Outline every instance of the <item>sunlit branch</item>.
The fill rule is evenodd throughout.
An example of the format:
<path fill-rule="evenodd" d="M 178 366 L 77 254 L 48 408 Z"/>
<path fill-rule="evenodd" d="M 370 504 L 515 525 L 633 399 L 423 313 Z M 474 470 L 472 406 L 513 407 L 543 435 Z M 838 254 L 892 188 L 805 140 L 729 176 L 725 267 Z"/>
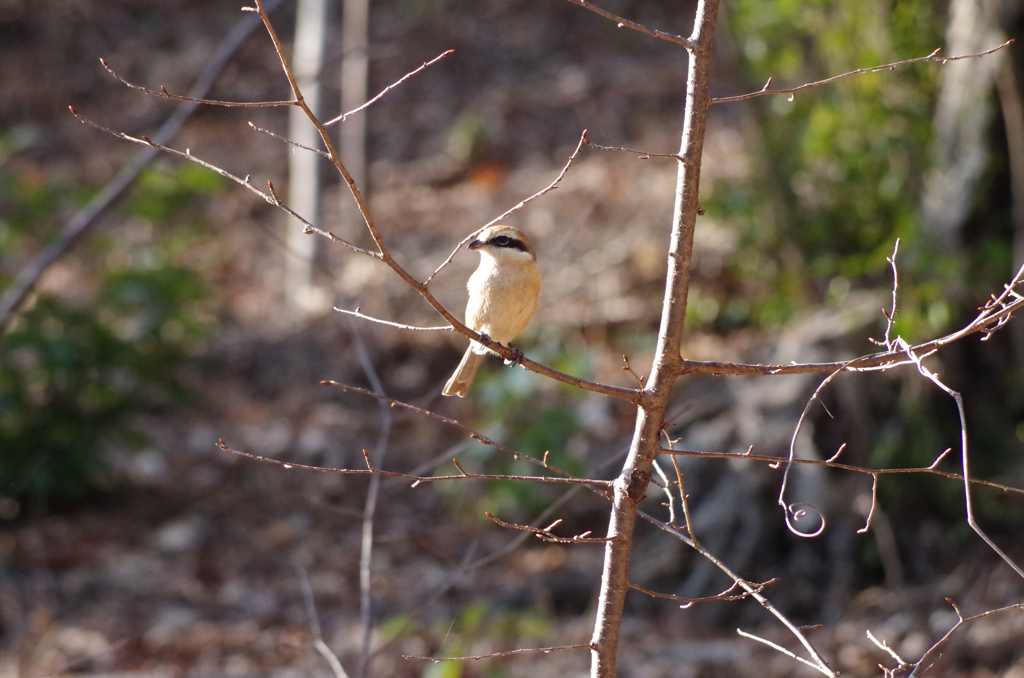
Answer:
<path fill-rule="evenodd" d="M 388 93 L 409 79 L 437 62 L 453 53 L 455 50 L 449 49 L 433 59 L 423 64 L 387 87 L 365 103 L 354 109 L 348 112 L 338 116 L 324 123 L 324 127 L 328 127 L 338 122 L 342 122 L 348 117 L 367 108 L 382 98 Z"/>
<path fill-rule="evenodd" d="M 690 39 L 680 36 L 649 28 L 640 24 L 631 21 L 600 8 L 585 0 L 567 0 L 570 2 L 593 12 L 616 23 L 619 28 L 628 28 L 656 38 L 670 42 L 684 47 L 689 50 L 694 48 L 693 42 Z"/>
<path fill-rule="evenodd" d="M 923 62 L 938 62 L 942 64 L 952 61 L 986 56 L 1003 49 L 1015 41 L 1011 39 L 998 46 L 980 53 L 947 57 L 939 56 L 940 49 L 936 49 L 929 55 L 872 67 L 859 69 L 817 81 L 786 89 L 770 90 L 771 77 L 761 90 L 746 94 L 726 97 L 712 98 L 711 104 L 736 102 L 767 95 L 788 94 L 790 102 L 794 100 L 797 92 L 827 84 L 852 76 L 894 69 L 901 66 Z"/>

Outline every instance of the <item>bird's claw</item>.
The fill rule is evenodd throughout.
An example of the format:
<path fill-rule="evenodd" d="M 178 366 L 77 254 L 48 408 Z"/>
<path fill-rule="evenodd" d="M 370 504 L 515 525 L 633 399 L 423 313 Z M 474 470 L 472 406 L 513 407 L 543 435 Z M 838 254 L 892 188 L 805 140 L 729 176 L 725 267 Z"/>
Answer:
<path fill-rule="evenodd" d="M 505 365 L 509 365 L 521 363 L 525 356 L 521 350 L 515 347 L 509 347 L 513 354 L 513 358 L 511 360 L 507 359 L 504 360 Z"/>

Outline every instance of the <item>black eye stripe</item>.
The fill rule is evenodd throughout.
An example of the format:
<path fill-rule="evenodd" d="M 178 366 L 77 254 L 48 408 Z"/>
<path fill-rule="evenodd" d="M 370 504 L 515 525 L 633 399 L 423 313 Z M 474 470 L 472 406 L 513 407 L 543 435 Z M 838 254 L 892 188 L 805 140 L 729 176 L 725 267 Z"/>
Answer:
<path fill-rule="evenodd" d="M 498 247 L 516 249 L 526 252 L 527 250 L 525 243 L 521 240 L 504 235 L 500 235 L 493 238 L 488 243 Z"/>

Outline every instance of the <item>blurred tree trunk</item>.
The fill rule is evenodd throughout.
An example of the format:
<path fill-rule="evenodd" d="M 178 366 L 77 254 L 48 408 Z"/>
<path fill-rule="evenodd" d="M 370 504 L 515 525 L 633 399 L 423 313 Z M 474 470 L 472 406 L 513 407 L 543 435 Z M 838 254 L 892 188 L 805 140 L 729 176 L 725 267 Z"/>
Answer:
<path fill-rule="evenodd" d="M 315 114 L 319 115 L 321 92 L 319 77 L 323 62 L 327 0 L 299 0 L 298 4 L 292 64 L 297 83 L 308 106 Z M 313 284 L 313 272 L 316 238 L 304 233 L 291 218 L 287 217 L 287 239 L 286 300 L 289 307 L 299 314 L 307 314 L 323 305 Z M 320 160 L 319 155 L 290 146 L 288 199 L 291 207 L 313 224 L 317 224 L 319 219 L 320 181 Z M 291 107 L 289 119 L 289 138 L 302 145 L 318 149 L 323 145 L 316 129 L 299 107 Z"/>
<path fill-rule="evenodd" d="M 368 38 L 369 0 L 343 0 L 341 84 L 341 110 L 346 113 L 360 106 L 368 99 Z M 339 153 L 353 179 L 364 195 L 368 194 L 366 183 L 366 114 L 361 112 L 341 122 Z M 347 191 L 342 194 L 343 203 L 341 207 L 342 229 L 350 237 L 363 231 L 361 215 Z"/>
<path fill-rule="evenodd" d="M 942 82 L 935 115 L 934 165 L 925 178 L 922 202 L 922 217 L 924 233 L 943 252 L 954 254 L 960 251 L 962 227 L 972 210 L 975 192 L 988 161 L 988 145 L 987 134 L 995 109 L 991 95 L 1001 58 L 964 59 L 948 63 L 942 71 Z M 1006 39 L 999 25 L 996 3 L 989 0 L 951 0 L 945 52 L 948 56 L 978 53 L 998 45 Z"/>

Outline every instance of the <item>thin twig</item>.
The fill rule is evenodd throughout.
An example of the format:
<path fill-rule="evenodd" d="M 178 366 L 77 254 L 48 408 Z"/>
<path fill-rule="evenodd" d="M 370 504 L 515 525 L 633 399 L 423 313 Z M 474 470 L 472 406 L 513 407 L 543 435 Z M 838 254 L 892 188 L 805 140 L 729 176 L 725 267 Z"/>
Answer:
<path fill-rule="evenodd" d="M 356 671 L 356 677 L 365 676 L 371 656 L 370 649 L 373 625 L 372 614 L 372 569 L 373 534 L 376 508 L 380 489 L 381 474 L 373 474 L 368 485 L 362 520 L 362 530 L 360 554 L 360 622 L 363 632 L 359 658 Z M 381 380 L 373 364 L 364 341 L 354 326 L 350 322 L 349 329 L 360 365 L 374 392 L 383 398 L 387 397 Z M 383 401 L 378 401 L 381 413 L 379 434 L 374 448 L 373 463 L 379 467 L 383 462 L 391 436 L 393 420 L 391 408 Z M 371 459 L 367 456 L 368 465 Z"/>
<path fill-rule="evenodd" d="M 877 498 L 878 474 L 872 474 L 871 502 L 864 527 L 857 530 L 857 534 L 864 534 L 870 529 L 872 520 L 877 503 Z"/>
<path fill-rule="evenodd" d="M 485 474 L 471 473 L 441 476 L 423 476 L 383 470 L 373 466 L 368 453 L 363 452 L 367 468 L 357 469 L 337 468 L 295 463 L 246 452 L 229 447 L 223 439 L 218 439 L 217 446 L 223 451 L 256 461 L 273 464 L 289 470 L 294 469 L 346 475 L 375 475 L 398 478 L 413 482 L 412 487 L 425 483 L 442 481 L 475 479 L 480 480 L 501 480 L 608 487 L 612 481 L 569 477 L 516 475 L 504 474 Z"/>
<path fill-rule="evenodd" d="M 356 252 L 378 259 L 382 259 L 379 254 L 357 246 L 329 232 L 315 226 L 291 209 L 278 198 L 272 184 L 268 182 L 268 192 L 261 191 L 252 184 L 249 176 L 243 177 L 237 176 L 192 154 L 190 150 L 181 151 L 156 142 L 145 136 L 135 137 L 101 125 L 82 116 L 73 108 L 69 107 L 73 115 L 83 123 L 122 139 L 152 148 L 198 164 L 209 169 L 249 190 L 270 204 L 283 210 L 299 221 L 308 233 L 315 233 Z"/>
<path fill-rule="evenodd" d="M 561 523 L 561 519 L 557 520 L 546 528 L 538 528 L 531 526 L 505 522 L 497 518 L 489 512 L 485 512 L 485 515 L 500 526 L 510 529 L 528 532 L 545 541 L 555 543 L 572 544 L 595 543 L 603 543 L 607 542 L 609 538 L 590 537 L 591 532 L 587 531 L 573 537 L 565 538 L 554 535 L 551 531 L 551 529 Z"/>
<path fill-rule="evenodd" d="M 702 546 L 695 546 L 690 538 L 677 528 L 655 518 L 646 512 L 638 510 L 637 515 L 666 533 L 695 548 L 701 555 L 742 588 L 750 592 L 751 596 L 771 614 L 777 618 L 803 646 L 816 663 L 811 665 L 826 675 L 833 676 L 839 676 L 829 666 L 806 637 L 803 632 L 803 628 L 798 626 L 791 621 L 763 595 L 755 590 L 755 586 L 737 575 L 723 562 Z M 740 457 L 743 455 L 730 455 Z"/>
<path fill-rule="evenodd" d="M 839 675 L 825 665 L 820 665 L 798 656 L 792 652 L 775 643 L 756 635 L 744 631 L 738 628 L 737 633 L 741 636 L 757 641 L 771 647 L 779 652 L 812 668 L 831 678 Z"/>
<path fill-rule="evenodd" d="M 961 474 L 937 470 L 934 465 L 951 451 L 947 448 L 933 464 L 927 467 L 920 467 L 885 469 L 866 468 L 818 459 L 805 459 L 795 458 L 789 461 L 794 464 L 813 465 L 822 466 L 871 475 L 925 473 L 935 475 L 962 482 L 964 478 Z M 666 455 L 689 456 L 703 458 L 736 459 L 767 462 L 774 468 L 779 468 L 782 462 L 786 462 L 787 458 L 747 453 L 740 454 L 734 453 L 708 452 L 670 449 L 662 448 L 661 453 Z M 971 484 L 989 487 L 1009 493 L 1024 495 L 1024 489 L 1014 487 L 975 478 L 970 478 Z"/>
<path fill-rule="evenodd" d="M 940 639 L 927 650 L 917 662 L 911 664 L 914 668 L 910 675 L 906 678 L 917 678 L 918 672 L 922 667 L 926 659 L 948 641 L 955 631 L 957 631 L 960 627 L 979 619 L 1013 610 L 1024 610 L 1024 603 L 1010 605 L 1000 608 L 993 609 L 970 617 L 965 618 L 952 599 L 946 598 L 946 600 L 954 609 L 958 617 L 958 622 Z"/>
<path fill-rule="evenodd" d="M 393 322 L 366 315 L 359 312 L 358 308 L 354 311 L 334 307 L 335 311 L 358 318 L 370 321 L 374 323 L 385 325 L 405 330 L 420 331 L 434 331 L 455 332 L 451 326 L 416 326 Z"/>
<path fill-rule="evenodd" d="M 667 497 L 667 507 L 669 511 L 669 524 L 676 525 L 676 519 L 674 501 L 674 496 L 672 490 L 672 484 L 656 459 L 652 463 L 652 467 L 663 481 L 664 485 L 663 489 Z"/>
<path fill-rule="evenodd" d="M 436 663 L 454 661 L 465 661 L 497 658 L 511 656 L 528 653 L 549 653 L 559 651 L 579 649 L 591 649 L 590 644 L 576 644 L 578 645 L 561 646 L 541 648 L 524 648 L 508 651 L 492 653 L 485 655 L 453 657 L 431 657 L 411 655 L 402 655 L 404 659 L 428 661 Z"/>
<path fill-rule="evenodd" d="M 409 79 L 437 62 L 453 53 L 455 50 L 449 49 L 433 59 L 423 64 L 387 87 L 365 103 L 354 109 L 348 112 L 338 116 L 324 123 L 324 127 L 328 127 L 338 122 L 342 122 L 347 118 L 352 115 L 367 108 L 378 101 L 388 93 Z"/>
<path fill-rule="evenodd" d="M 696 536 L 694 528 L 694 524 L 690 514 L 688 500 L 688 496 L 685 490 L 683 475 L 678 463 L 678 457 L 672 455 L 671 459 L 677 475 L 679 492 L 687 529 L 691 540 L 696 548 L 700 549 L 701 545 Z"/>
<path fill-rule="evenodd" d="M 785 494 L 790 470 L 795 458 L 796 442 L 801 430 L 804 421 L 813 403 L 818 399 L 819 395 L 828 384 L 844 370 L 835 371 L 820 383 L 808 400 L 798 420 L 790 441 L 788 453 L 788 461 L 784 471 L 777 502 L 784 510 L 787 528 L 795 535 L 808 538 L 820 535 L 825 528 L 825 521 L 824 516 L 819 509 L 808 504 L 800 502 L 795 504 L 788 504 L 785 499 Z M 802 532 L 797 529 L 791 518 L 797 520 L 806 513 L 802 508 L 799 512 L 794 509 L 798 506 L 811 506 L 819 515 L 821 523 L 817 530 L 809 533 Z"/>
<path fill-rule="evenodd" d="M 314 647 L 328 663 L 335 678 L 349 678 L 338 657 L 323 640 L 321 627 L 313 593 L 306 570 L 299 567 L 300 582 L 314 639 Z"/>
<path fill-rule="evenodd" d="M 629 588 L 655 598 L 664 599 L 682 603 L 681 608 L 686 609 L 697 603 L 719 601 L 735 601 L 744 599 L 762 591 L 766 586 L 778 582 L 779 578 L 774 578 L 760 584 L 752 584 L 753 588 L 737 594 L 732 593 L 738 588 L 742 588 L 740 582 L 734 582 L 730 587 L 718 594 L 712 596 L 696 598 L 686 598 L 670 594 L 655 592 L 631 583 L 628 584 Z"/>
<path fill-rule="evenodd" d="M 585 143 L 589 146 L 598 150 L 609 151 L 616 151 L 632 153 L 637 155 L 638 159 L 645 160 L 654 157 L 659 157 L 672 158 L 685 163 L 685 159 L 677 153 L 661 153 L 651 152 L 621 147 L 605 146 L 592 143 L 589 139 L 585 139 Z"/>
<path fill-rule="evenodd" d="M 872 634 L 870 630 L 866 630 L 867 638 L 880 649 L 886 652 L 898 662 L 900 666 L 905 666 L 906 662 L 891 648 L 883 641 L 881 641 Z"/>
<path fill-rule="evenodd" d="M 594 5 L 586 0 L 567 0 L 570 2 L 593 12 L 616 23 L 619 28 L 629 28 L 647 35 L 679 45 L 691 50 L 696 46 L 691 39 L 650 28 L 628 20 L 598 7 Z"/>
<path fill-rule="evenodd" d="M 892 350 L 867 355 L 848 361 L 794 364 L 786 365 L 682 360 L 679 375 L 699 374 L 760 376 L 786 375 L 837 371 L 872 371 L 878 369 L 886 369 L 915 363 L 906 351 Z M 1000 297 L 989 301 L 976 318 L 959 330 L 934 340 L 910 347 L 910 353 L 919 358 L 944 346 L 976 333 L 983 332 L 988 335 L 997 330 L 1018 310 L 1024 307 L 1024 298 L 1007 303 L 1006 298 L 1012 295 L 1012 287 L 1008 287 Z"/>
<path fill-rule="evenodd" d="M 638 384 L 640 388 L 644 388 L 644 375 L 639 375 L 633 370 L 631 366 L 627 355 L 623 354 L 622 358 L 623 358 L 624 365 L 621 369 L 627 372 L 634 377 Z"/>
<path fill-rule="evenodd" d="M 330 154 L 323 150 L 310 147 L 290 139 L 289 138 L 256 125 L 250 121 L 248 124 L 253 130 L 284 142 L 295 147 L 315 153 L 325 158 L 330 159 Z"/>
<path fill-rule="evenodd" d="M 288 101 L 282 100 L 250 102 L 242 102 L 207 99 L 188 95 L 186 96 L 170 94 L 162 85 L 160 90 L 156 90 L 132 83 L 115 72 L 104 59 L 100 58 L 100 63 L 109 74 L 129 88 L 160 98 L 187 103 L 229 107 L 259 108 L 293 106 L 298 104 L 295 100 Z"/>
<path fill-rule="evenodd" d="M 966 417 L 961 394 L 947 386 L 939 379 L 937 374 L 925 367 L 921 361 L 910 352 L 910 348 L 901 337 L 897 337 L 895 343 L 905 349 L 920 373 L 953 399 L 956 404 L 960 422 L 962 461 L 962 470 L 964 489 L 964 496 L 968 523 L 978 536 L 1014 570 L 1020 577 L 1024 578 L 1024 570 L 991 540 L 976 521 L 973 508 L 973 503 L 970 490 L 968 443 Z"/>
<path fill-rule="evenodd" d="M 859 69 L 788 89 L 772 90 L 768 88 L 771 82 L 771 77 L 761 90 L 746 94 L 726 97 L 712 98 L 711 103 L 725 103 L 741 101 L 767 95 L 790 94 L 789 100 L 793 101 L 797 92 L 807 89 L 831 83 L 851 76 L 894 69 L 901 66 L 921 62 L 938 62 L 944 64 L 950 61 L 983 57 L 1005 48 L 1015 41 L 1011 39 L 998 46 L 980 53 L 948 57 L 937 56 L 942 49 L 937 49 L 927 56 L 914 58 L 873 67 Z"/>

